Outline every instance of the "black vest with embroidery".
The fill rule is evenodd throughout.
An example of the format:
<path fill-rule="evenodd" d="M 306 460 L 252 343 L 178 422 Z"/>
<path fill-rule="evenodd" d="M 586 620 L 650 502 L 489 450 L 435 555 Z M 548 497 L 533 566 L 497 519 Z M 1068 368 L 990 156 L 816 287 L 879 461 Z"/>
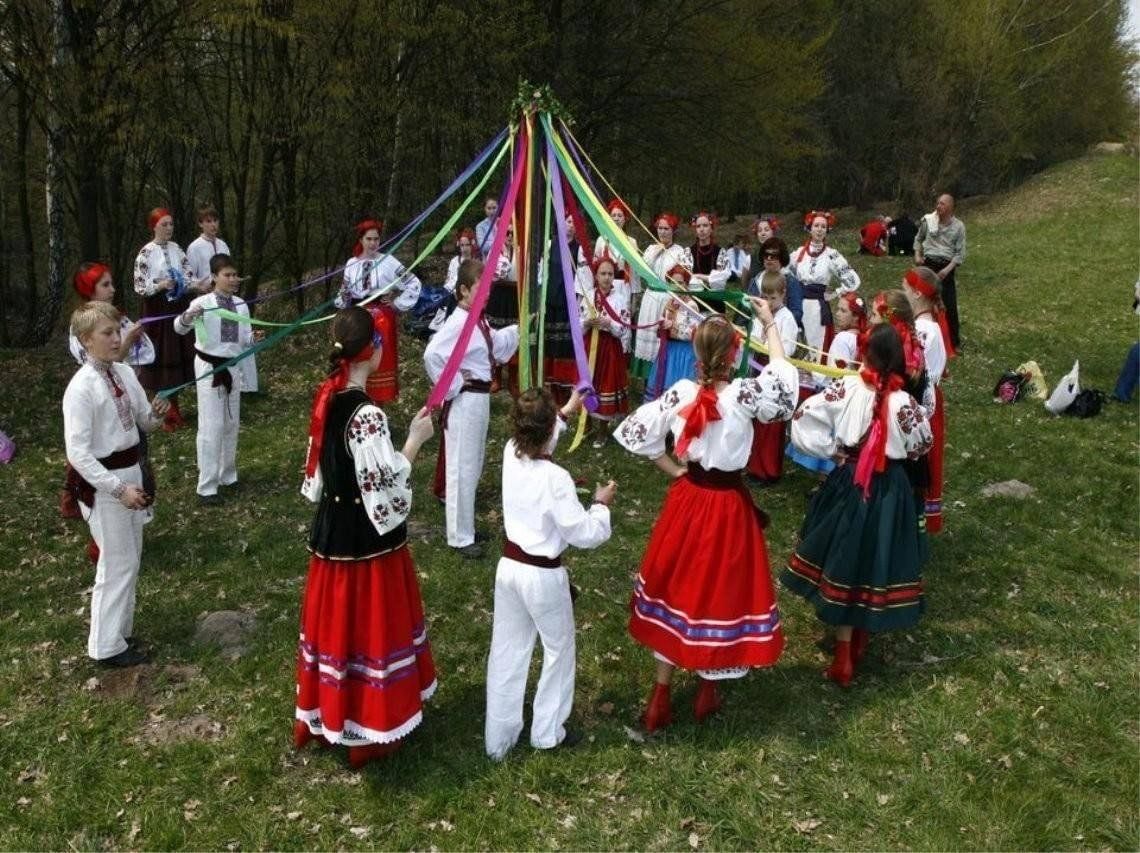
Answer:
<path fill-rule="evenodd" d="M 309 549 L 317 556 L 333 560 L 361 560 L 402 547 L 406 540 L 406 523 L 402 522 L 394 529 L 382 535 L 378 533 L 367 515 L 356 476 L 354 460 L 347 447 L 347 430 L 351 420 L 361 406 L 374 404 L 363 390 L 352 388 L 335 395 L 328 408 L 320 464 L 323 481 L 323 491 L 309 539 Z"/>
<path fill-rule="evenodd" d="M 709 275 L 715 268 L 716 262 L 721 248 L 715 242 L 711 242 L 709 246 L 702 248 L 699 244 L 694 244 L 691 248 L 691 252 L 693 260 L 693 274 Z"/>

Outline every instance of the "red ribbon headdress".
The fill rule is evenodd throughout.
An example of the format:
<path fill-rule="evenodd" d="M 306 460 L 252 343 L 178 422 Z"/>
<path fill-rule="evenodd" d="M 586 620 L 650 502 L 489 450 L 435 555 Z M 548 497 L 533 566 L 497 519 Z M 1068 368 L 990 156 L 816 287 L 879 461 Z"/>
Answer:
<path fill-rule="evenodd" d="M 766 214 L 761 214 L 757 219 L 753 226 L 753 231 L 755 231 L 760 222 L 767 222 L 774 236 L 780 233 L 781 228 L 781 224 L 778 219 L 774 216 Z"/>
<path fill-rule="evenodd" d="M 869 431 L 858 457 L 854 479 L 855 484 L 862 487 L 864 500 L 869 499 L 873 475 L 886 470 L 886 445 L 890 415 L 889 399 L 891 394 L 905 386 L 905 378 L 895 373 L 889 373 L 885 378 L 872 368 L 866 366 L 860 373 L 860 377 L 869 385 L 876 389 L 876 400 L 875 411 Z"/>
<path fill-rule="evenodd" d="M 168 216 L 173 216 L 167 208 L 155 208 L 149 213 L 147 220 L 148 229 L 153 232 L 159 221 Z"/>
<path fill-rule="evenodd" d="M 351 365 L 370 359 L 377 348 L 383 345 L 383 337 L 381 331 L 381 312 L 372 312 L 373 320 L 373 333 L 371 341 L 353 356 L 339 358 L 335 367 L 328 377 L 319 385 L 314 397 L 309 428 L 309 441 L 305 469 L 306 477 L 310 478 L 314 476 L 319 466 L 323 445 L 328 408 L 334 396 L 347 386 Z M 333 346 L 340 348 L 339 341 Z"/>
<path fill-rule="evenodd" d="M 846 305 L 856 319 L 856 326 L 854 330 L 859 338 L 867 332 L 869 322 L 865 300 L 854 291 L 843 294 L 839 297 Z"/>
<path fill-rule="evenodd" d="M 921 344 L 913 334 L 909 325 L 902 319 L 896 315 L 887 301 L 885 293 L 881 292 L 875 296 L 873 304 L 876 313 L 890 323 L 899 335 L 903 348 L 905 368 L 909 375 L 918 375 L 925 367 L 925 356 Z M 865 340 L 860 340 L 860 352 L 864 350 Z"/>
<path fill-rule="evenodd" d="M 700 210 L 690 218 L 690 225 L 695 227 L 697 223 L 697 220 L 703 217 L 708 219 L 711 226 L 714 231 L 719 223 L 718 217 L 716 215 L 705 210 Z"/>
<path fill-rule="evenodd" d="M 656 228 L 657 223 L 663 221 L 672 229 L 675 231 L 679 225 L 679 219 L 675 214 L 670 211 L 663 211 L 654 218 L 654 225 Z"/>
<path fill-rule="evenodd" d="M 837 223 L 837 219 L 834 213 L 829 210 L 817 210 L 813 209 L 804 216 L 804 230 L 809 232 L 815 218 L 821 217 L 825 219 L 829 230 L 835 227 Z"/>
<path fill-rule="evenodd" d="M 953 346 L 946 314 L 937 290 L 914 267 L 906 272 L 904 279 L 915 291 L 932 302 L 931 315 L 939 325 L 945 350 L 948 358 L 956 356 L 956 351 Z"/>
<path fill-rule="evenodd" d="M 696 398 L 677 412 L 685 424 L 674 448 L 677 456 L 683 458 L 692 441 L 701 436 L 708 424 L 722 419 L 718 406 L 718 396 L 715 386 L 716 379 L 725 377 L 712 376 L 707 374 L 707 382 L 702 382 Z M 726 364 L 730 371 L 736 360 L 736 356 L 742 341 L 742 334 L 722 315 L 714 314 L 705 318 L 701 325 L 716 323 L 728 326 L 732 332 L 732 343 L 726 358 Z M 707 370 L 707 365 L 698 365 Z"/>
<path fill-rule="evenodd" d="M 73 276 L 73 286 L 78 295 L 88 302 L 93 298 L 95 287 L 103 275 L 111 272 L 110 268 L 105 264 L 94 262 L 82 266 Z"/>
<path fill-rule="evenodd" d="M 376 230 L 379 234 L 383 234 L 383 222 L 372 219 L 367 219 L 355 225 L 355 230 L 357 238 L 352 251 L 354 257 L 359 257 L 363 252 L 363 246 L 361 240 L 369 230 Z"/>

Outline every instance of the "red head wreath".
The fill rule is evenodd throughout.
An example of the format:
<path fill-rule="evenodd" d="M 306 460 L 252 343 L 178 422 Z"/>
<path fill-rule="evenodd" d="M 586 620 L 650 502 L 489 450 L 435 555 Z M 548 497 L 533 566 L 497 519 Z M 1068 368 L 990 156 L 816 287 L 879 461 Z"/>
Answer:
<path fill-rule="evenodd" d="M 111 270 L 107 265 L 96 262 L 83 264 L 73 276 L 73 286 L 77 294 L 85 300 L 89 301 L 93 298 L 96 285 L 104 274 L 109 274 Z"/>
<path fill-rule="evenodd" d="M 154 208 L 149 214 L 147 220 L 148 229 L 153 232 L 158 223 L 165 217 L 172 215 L 168 209 L 164 208 Z"/>
<path fill-rule="evenodd" d="M 363 246 L 361 240 L 370 230 L 376 230 L 379 234 L 383 234 L 383 222 L 372 219 L 366 219 L 355 226 L 357 240 L 353 248 L 353 256 L 358 258 L 363 252 Z"/>
<path fill-rule="evenodd" d="M 812 224 L 815 219 L 820 217 L 824 218 L 827 223 L 828 230 L 834 228 L 837 223 L 837 219 L 833 212 L 829 210 L 817 210 L 813 209 L 806 214 L 803 221 L 805 231 L 810 231 Z"/>
<path fill-rule="evenodd" d="M 655 217 L 654 222 L 655 226 L 663 221 L 671 230 L 676 230 L 679 225 L 679 219 L 676 215 L 670 211 L 663 211 Z"/>
<path fill-rule="evenodd" d="M 781 224 L 775 216 L 766 214 L 761 214 L 753 225 L 753 229 L 755 232 L 757 226 L 762 222 L 766 222 L 771 230 L 773 235 L 779 234 L 781 230 Z"/>
<path fill-rule="evenodd" d="M 608 204 L 606 208 L 607 213 L 611 215 L 616 211 L 620 211 L 627 220 L 631 217 L 631 211 L 624 201 L 619 198 L 613 198 Z"/>
<path fill-rule="evenodd" d="M 705 210 L 700 210 L 690 218 L 690 225 L 695 226 L 700 218 L 705 217 L 708 221 L 714 230 L 717 226 L 719 221 L 716 215 Z"/>

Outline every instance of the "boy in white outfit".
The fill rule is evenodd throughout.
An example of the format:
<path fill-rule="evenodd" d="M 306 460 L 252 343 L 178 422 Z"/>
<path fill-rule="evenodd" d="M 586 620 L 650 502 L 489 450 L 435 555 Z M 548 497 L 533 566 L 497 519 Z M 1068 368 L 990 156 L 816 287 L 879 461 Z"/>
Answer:
<path fill-rule="evenodd" d="M 543 666 L 534 697 L 530 742 L 536 750 L 575 745 L 581 736 L 565 728 L 573 703 L 576 661 L 575 634 L 569 577 L 559 558 L 566 547 L 595 548 L 610 539 L 610 509 L 617 483 L 598 486 L 589 510 L 581 505 L 571 475 L 549 458 L 567 420 L 582 405 L 577 391 L 559 413 L 548 390 L 530 389 L 514 400 L 511 413 L 513 436 L 504 448 L 502 476 L 504 543 L 496 574 L 492 642 L 488 660 L 485 747 L 490 758 L 501 761 L 515 744 L 523 728 L 523 701 L 528 671 L 536 638 L 542 638 Z"/>
<path fill-rule="evenodd" d="M 244 300 L 236 295 L 241 280 L 230 255 L 217 254 L 209 261 L 214 287 L 212 291 L 193 300 L 187 310 L 174 320 L 174 329 L 179 334 L 187 334 L 196 327 L 195 368 L 198 409 L 197 459 L 199 471 L 197 490 L 200 503 L 209 505 L 220 503 L 219 487 L 235 485 L 237 481 L 236 455 L 240 416 L 241 371 L 235 365 L 207 376 L 213 369 L 251 347 L 254 337 L 249 324 L 222 315 L 217 309 L 224 309 L 248 319 L 249 312 Z"/>
<path fill-rule="evenodd" d="M 73 312 L 70 326 L 88 356 L 69 383 L 62 402 L 67 460 L 79 475 L 76 497 L 100 552 L 92 595 L 88 655 L 103 666 L 132 666 L 146 661 L 148 657 L 132 644 L 136 584 L 141 557 L 143 524 L 149 519 L 152 497 L 144 491 L 139 463 L 139 430 L 150 432 L 159 427 L 170 403 L 157 397 L 150 404 L 132 369 L 119 361 L 122 343 L 119 312 L 109 303 L 92 301 Z"/>

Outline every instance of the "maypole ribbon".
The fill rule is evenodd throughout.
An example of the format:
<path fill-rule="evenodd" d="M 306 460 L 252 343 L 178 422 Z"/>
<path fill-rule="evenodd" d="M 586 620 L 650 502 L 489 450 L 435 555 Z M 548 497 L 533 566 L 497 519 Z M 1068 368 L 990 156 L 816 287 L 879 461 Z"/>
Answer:
<path fill-rule="evenodd" d="M 537 347 L 537 386 L 542 387 L 544 383 L 545 355 L 545 330 L 547 307 L 547 298 L 550 275 L 551 222 L 553 205 L 550 170 L 543 164 L 544 184 L 544 218 L 542 234 L 543 246 L 542 257 L 539 268 L 540 273 L 539 284 L 539 317 Z"/>
<path fill-rule="evenodd" d="M 449 358 L 439 378 L 430 391 L 425 405 L 430 409 L 438 408 L 444 401 L 465 354 L 472 334 L 486 304 L 494 271 L 494 264 L 486 264 L 477 286 L 472 305 Z M 522 160 L 527 154 L 527 141 L 524 136 L 517 149 L 512 180 L 506 196 L 505 209 L 513 209 L 523 175 Z M 501 254 L 506 234 L 506 228 L 498 229 L 493 240 L 489 257 L 498 258 Z"/>
<path fill-rule="evenodd" d="M 272 347 L 293 332 L 301 328 L 326 322 L 336 315 L 317 316 L 335 303 L 335 298 L 318 305 L 294 321 L 287 323 L 278 323 L 250 318 L 222 308 L 211 309 L 225 319 L 248 323 L 258 326 L 279 328 L 277 332 L 191 381 L 158 392 L 158 397 L 167 398 L 196 383 L 236 364 L 242 360 Z M 458 208 L 436 234 L 408 269 L 412 269 L 436 249 L 451 232 L 462 215 L 481 192 L 511 146 L 509 142 L 502 142 L 494 162 Z M 399 278 L 388 286 L 371 295 L 359 304 L 367 304 L 384 295 L 398 284 Z M 441 203 L 445 196 L 437 200 Z"/>
<path fill-rule="evenodd" d="M 584 340 L 577 303 L 566 222 L 566 211 L 559 170 L 550 136 L 550 125 L 548 113 L 542 116 L 547 130 L 545 139 L 548 169 L 552 188 L 556 230 L 558 235 L 563 283 L 566 294 L 567 311 L 576 364 L 579 376 L 578 389 L 582 394 L 585 409 L 591 413 L 597 410 L 598 400 L 592 384 L 592 374 L 584 349 Z"/>
<path fill-rule="evenodd" d="M 527 155 L 525 166 L 521 221 L 515 231 L 515 241 L 519 251 L 517 291 L 518 317 L 520 327 L 519 366 L 519 391 L 530 389 L 533 379 L 530 343 L 531 319 L 530 299 L 534 257 L 532 208 L 535 168 L 535 132 L 533 112 L 528 110 L 525 115 L 524 125 L 527 142 Z"/>
<path fill-rule="evenodd" d="M 576 431 L 568 450 L 570 452 L 574 452 L 584 439 L 588 420 L 588 411 L 584 407 L 579 413 Z M 592 378 L 596 363 L 597 353 L 601 331 L 596 327 L 592 330 L 592 334 L 588 358 L 588 367 Z M 585 300 L 591 318 L 595 318 L 599 315 L 589 300 Z"/>

